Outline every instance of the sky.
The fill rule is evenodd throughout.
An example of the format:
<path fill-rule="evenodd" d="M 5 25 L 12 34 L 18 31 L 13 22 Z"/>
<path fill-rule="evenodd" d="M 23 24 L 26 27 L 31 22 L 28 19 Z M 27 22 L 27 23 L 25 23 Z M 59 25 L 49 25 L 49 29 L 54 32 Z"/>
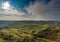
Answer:
<path fill-rule="evenodd" d="M 60 21 L 60 0 L 0 0 L 0 20 L 42 20 L 55 21 Z"/>

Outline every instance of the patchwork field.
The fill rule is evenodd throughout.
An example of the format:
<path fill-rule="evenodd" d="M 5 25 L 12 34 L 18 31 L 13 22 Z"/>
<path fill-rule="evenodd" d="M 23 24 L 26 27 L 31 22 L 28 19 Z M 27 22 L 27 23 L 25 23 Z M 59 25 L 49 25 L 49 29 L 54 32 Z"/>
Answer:
<path fill-rule="evenodd" d="M 12 22 L 8 23 L 0 23 L 0 42 L 60 42 L 60 22 L 56 22 L 50 21 L 51 22 L 47 21 L 48 22 L 40 21 L 36 21 L 34 22 L 16 22 L 12 23 L 14 22 L 10 23 Z"/>

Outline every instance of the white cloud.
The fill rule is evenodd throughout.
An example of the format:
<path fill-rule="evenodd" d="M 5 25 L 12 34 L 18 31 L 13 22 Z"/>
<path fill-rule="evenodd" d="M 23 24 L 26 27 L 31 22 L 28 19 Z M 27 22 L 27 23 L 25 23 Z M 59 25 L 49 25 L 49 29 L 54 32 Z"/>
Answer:
<path fill-rule="evenodd" d="M 16 10 L 2 10 L 4 11 L 0 11 L 0 14 L 10 15 L 13 16 L 13 15 L 18 16 L 23 16 L 25 14 Z"/>
<path fill-rule="evenodd" d="M 37 18 L 31 18 L 33 17 L 29 18 L 30 17 L 26 18 L 28 17 L 22 17 L 10 16 L 3 16 L 5 17 L 0 17 L 0 20 L 41 20 L 41 19 Z M 42 21 L 43 20 L 44 20 L 43 18 Z"/>
<path fill-rule="evenodd" d="M 7 10 L 6 7 L 5 8 L 0 7 L 0 15 L 2 14 L 3 16 L 0 16 L 0 20 L 54 20 L 54 19 L 58 19 L 59 20 L 60 16 L 59 13 L 60 13 L 60 9 L 59 8 L 58 9 L 53 7 L 58 7 L 60 2 L 58 0 L 53 0 L 51 1 L 47 4 L 44 1 L 36 0 L 34 3 L 30 2 L 28 6 L 25 7 L 26 11 L 28 12 L 28 14 L 32 14 L 32 16 L 28 17 L 27 16 L 24 16 L 25 14 L 25 13 L 17 10 L 17 9 L 14 8 L 13 6 L 9 5 L 9 8 Z M 2 4 L 0 3 L 0 6 L 2 6 Z M 58 14 L 58 15 L 55 14 Z M 58 4 L 58 5 L 57 5 Z M 4 14 L 4 15 L 3 14 Z M 27 15 L 27 14 L 26 14 Z M 6 15 L 6 16 L 5 15 Z M 59 16 L 58 15 L 59 15 Z M 58 17 L 59 17 L 59 18 Z"/>
<path fill-rule="evenodd" d="M 13 16 L 14 15 L 15 16 L 19 16 L 19 17 L 24 15 L 24 13 L 19 11 L 9 4 L 8 0 L 7 2 L 2 2 L 2 4 L 0 6 L 3 6 L 1 7 L 0 8 L 0 14 L 2 14 L 10 16 L 10 15 Z"/>
<path fill-rule="evenodd" d="M 26 11 L 30 14 L 32 13 L 32 15 L 33 15 L 38 18 L 37 18 L 42 20 L 42 19 L 46 19 L 46 20 L 56 20 L 57 19 L 59 20 L 58 18 L 58 16 L 60 12 L 59 11 L 60 11 L 60 9 L 59 8 L 54 8 L 60 6 L 59 4 L 60 3 L 59 0 L 51 0 L 47 5 L 44 1 L 36 0 L 34 3 L 31 3 L 31 1 L 28 6 L 25 7 Z M 58 15 L 56 16 L 56 14 Z M 56 4 L 56 5 L 55 5 Z M 58 14 L 57 13 L 58 13 Z"/>
<path fill-rule="evenodd" d="M 13 8 L 12 4 L 11 6 L 8 1 L 6 2 L 1 2 L 0 7 L 1 5 L 0 10 L 0 20 L 20 20 L 24 18 L 25 13 L 17 10 L 17 8 L 16 10 L 14 6 Z M 8 4 L 8 7 L 5 5 Z M 8 2 L 8 3 L 7 4 L 7 2 Z"/>

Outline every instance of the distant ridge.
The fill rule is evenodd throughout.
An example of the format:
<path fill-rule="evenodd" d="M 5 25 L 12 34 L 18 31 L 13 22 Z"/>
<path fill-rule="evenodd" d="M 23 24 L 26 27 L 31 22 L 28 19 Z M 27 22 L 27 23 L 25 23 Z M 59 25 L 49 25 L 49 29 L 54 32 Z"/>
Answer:
<path fill-rule="evenodd" d="M 4 20 L 0 20 L 0 24 L 8 24 L 19 23 L 36 23 L 47 22 L 60 22 L 60 21 L 40 21 L 28 20 L 16 21 L 10 21 Z"/>

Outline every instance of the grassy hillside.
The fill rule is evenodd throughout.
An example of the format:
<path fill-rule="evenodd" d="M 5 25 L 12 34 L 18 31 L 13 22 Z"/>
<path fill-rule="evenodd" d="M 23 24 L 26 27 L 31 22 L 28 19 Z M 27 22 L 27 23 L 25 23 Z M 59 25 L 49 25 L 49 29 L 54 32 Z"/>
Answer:
<path fill-rule="evenodd" d="M 26 23 L 22 22 L 24 23 L 18 22 L 20 23 L 7 24 L 0 24 L 0 42 L 60 42 L 59 38 L 60 40 L 60 22 L 28 22 L 30 23 L 24 22 Z"/>

